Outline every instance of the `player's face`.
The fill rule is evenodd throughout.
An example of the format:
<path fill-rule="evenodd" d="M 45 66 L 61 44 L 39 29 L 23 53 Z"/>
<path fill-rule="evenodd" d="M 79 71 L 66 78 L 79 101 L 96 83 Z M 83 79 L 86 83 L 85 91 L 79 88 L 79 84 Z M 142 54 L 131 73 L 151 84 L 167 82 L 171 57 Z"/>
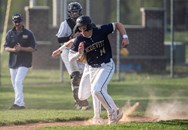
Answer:
<path fill-rule="evenodd" d="M 72 10 L 70 13 L 71 18 L 78 18 L 80 15 L 79 10 Z"/>
<path fill-rule="evenodd" d="M 79 27 L 78 28 L 80 32 L 85 32 L 87 30 L 87 26 L 81 26 Z"/>
<path fill-rule="evenodd" d="M 14 26 L 20 26 L 21 25 L 21 21 L 20 20 L 16 20 L 14 21 L 13 22 Z"/>
<path fill-rule="evenodd" d="M 13 20 L 13 24 L 16 26 L 14 27 L 21 27 L 21 23 L 23 23 L 19 20 L 15 20 L 14 22 Z"/>
<path fill-rule="evenodd" d="M 83 36 L 88 38 L 91 37 L 92 34 L 92 31 L 91 30 L 87 30 L 87 26 L 80 26 L 78 29 L 79 29 L 80 32 Z M 87 31 L 86 30 L 87 30 Z"/>

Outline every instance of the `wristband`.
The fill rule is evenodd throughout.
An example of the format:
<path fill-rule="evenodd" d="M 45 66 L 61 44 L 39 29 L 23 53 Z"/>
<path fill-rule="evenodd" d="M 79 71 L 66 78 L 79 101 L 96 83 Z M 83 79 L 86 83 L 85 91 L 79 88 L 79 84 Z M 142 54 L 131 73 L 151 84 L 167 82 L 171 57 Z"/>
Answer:
<path fill-rule="evenodd" d="M 125 34 L 121 37 L 124 39 L 128 39 L 128 35 Z"/>

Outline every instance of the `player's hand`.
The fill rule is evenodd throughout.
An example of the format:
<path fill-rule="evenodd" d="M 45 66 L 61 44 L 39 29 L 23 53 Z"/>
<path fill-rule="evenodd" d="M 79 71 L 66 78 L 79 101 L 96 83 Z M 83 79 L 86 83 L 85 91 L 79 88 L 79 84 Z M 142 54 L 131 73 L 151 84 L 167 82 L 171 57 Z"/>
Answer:
<path fill-rule="evenodd" d="M 123 48 L 127 48 L 128 44 L 129 46 L 129 42 L 128 38 L 123 38 L 122 41 L 122 46 Z"/>
<path fill-rule="evenodd" d="M 17 52 L 21 51 L 21 47 L 22 48 L 20 44 L 18 42 L 14 47 L 16 52 Z"/>
<path fill-rule="evenodd" d="M 82 55 L 84 54 L 84 42 L 82 42 L 79 44 L 78 51 L 81 56 Z"/>
<path fill-rule="evenodd" d="M 54 58 L 59 55 L 60 55 L 61 51 L 61 50 L 58 49 L 52 52 L 52 57 Z"/>

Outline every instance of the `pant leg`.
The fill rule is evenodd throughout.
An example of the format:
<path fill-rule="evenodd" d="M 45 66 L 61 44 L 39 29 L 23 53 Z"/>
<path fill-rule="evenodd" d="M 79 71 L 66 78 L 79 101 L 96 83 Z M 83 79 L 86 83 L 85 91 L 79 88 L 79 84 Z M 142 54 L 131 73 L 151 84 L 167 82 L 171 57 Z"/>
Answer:
<path fill-rule="evenodd" d="M 10 71 L 11 81 L 14 91 L 14 95 L 16 98 L 17 89 L 15 87 L 15 80 L 17 73 L 17 69 L 14 69 L 10 68 L 9 71 Z M 15 99 L 14 98 L 14 100 L 15 100 Z"/>
<path fill-rule="evenodd" d="M 14 104 L 16 104 L 20 106 L 24 106 L 25 105 L 24 101 L 23 86 L 23 82 L 28 72 L 29 68 L 25 67 L 19 67 L 15 70 L 11 69 L 11 77 L 15 80 L 13 81 L 14 83 L 15 99 Z M 14 77 L 15 75 L 15 79 Z"/>
<path fill-rule="evenodd" d="M 101 68 L 94 68 L 90 67 L 91 74 L 92 78 L 92 83 L 91 88 L 92 94 L 94 94 L 98 99 L 106 110 L 109 112 L 114 111 L 112 110 L 117 110 L 117 107 L 112 98 L 108 93 L 107 90 L 107 86 L 111 79 L 114 73 L 115 67 L 114 63 L 111 59 L 111 62 L 108 63 L 103 65 Z"/>
<path fill-rule="evenodd" d="M 79 88 L 79 92 L 78 95 L 81 101 L 82 100 L 88 99 L 91 95 L 91 86 L 90 79 L 89 66 L 86 64 L 84 69 L 80 84 Z M 94 118 L 98 118 L 100 117 L 101 109 L 101 104 L 100 102 L 95 95 L 92 95 L 93 105 L 94 114 Z"/>
<path fill-rule="evenodd" d="M 92 94 L 93 103 L 94 117 L 95 118 L 100 118 L 101 110 L 101 104 L 97 97 L 96 96 Z"/>
<path fill-rule="evenodd" d="M 89 74 L 88 65 L 85 65 L 85 66 L 81 79 L 79 86 L 79 89 L 78 96 L 80 100 L 84 100 L 88 99 L 91 95 L 91 91 L 90 78 Z"/>

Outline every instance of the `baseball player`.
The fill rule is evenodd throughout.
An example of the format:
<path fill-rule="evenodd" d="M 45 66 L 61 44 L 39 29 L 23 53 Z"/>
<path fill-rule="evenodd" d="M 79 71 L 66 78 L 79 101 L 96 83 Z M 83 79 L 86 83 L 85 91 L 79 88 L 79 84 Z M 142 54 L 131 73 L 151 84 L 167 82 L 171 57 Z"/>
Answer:
<path fill-rule="evenodd" d="M 9 52 L 9 67 L 11 78 L 12 85 L 14 89 L 15 96 L 14 103 L 11 107 L 10 109 L 24 109 L 25 107 L 24 97 L 23 88 L 24 87 L 23 84 L 24 80 L 28 73 L 29 69 L 32 65 L 32 52 L 36 51 L 36 42 L 35 37 L 32 31 L 25 28 L 23 24 L 23 18 L 21 14 L 16 13 L 13 17 L 12 15 L 12 20 L 14 27 L 7 32 L 4 47 L 5 51 Z"/>
<path fill-rule="evenodd" d="M 71 78 L 71 87 L 73 92 L 73 96 L 75 101 L 75 107 L 78 109 L 82 109 L 84 110 L 89 108 L 89 105 L 87 100 L 85 100 L 81 101 L 78 97 L 78 93 L 79 85 L 80 80 L 83 69 L 83 65 L 78 63 L 79 62 L 73 61 L 75 62 L 69 62 L 68 58 L 69 48 L 64 46 L 63 46 L 63 42 L 64 43 L 68 41 L 72 38 L 73 29 L 75 25 L 75 22 L 78 17 L 82 15 L 82 6 L 77 2 L 70 2 L 72 3 L 68 4 L 68 19 L 67 19 L 61 23 L 60 27 L 57 34 L 56 35 L 58 38 L 58 42 L 64 47 L 60 50 L 58 49 L 52 53 L 57 54 L 59 54 L 61 51 L 61 57 L 69 74 Z"/>
<path fill-rule="evenodd" d="M 92 94 L 93 100 L 94 106 L 93 104 L 94 110 L 100 105 L 99 104 L 100 102 L 107 111 L 108 115 L 108 124 L 112 124 L 116 123 L 122 118 L 123 114 L 116 105 L 111 97 L 108 93 L 107 90 L 107 86 L 111 79 L 114 73 L 115 67 L 112 57 L 111 45 L 108 39 L 108 35 L 113 32 L 117 29 L 120 33 L 122 36 L 122 47 L 127 47 L 129 43 L 127 34 L 125 29 L 123 25 L 119 22 L 112 23 L 103 25 L 97 28 L 92 26 L 92 22 L 90 17 L 88 16 L 80 16 L 76 21 L 75 32 L 79 31 L 80 35 L 76 37 L 71 48 L 71 50 L 69 54 L 69 59 L 70 61 L 74 61 L 76 59 L 81 55 L 85 55 L 87 63 L 84 70 L 81 80 L 79 91 L 79 98 L 83 100 L 83 99 L 87 99 L 90 94 Z M 81 81 L 85 79 L 83 78 L 88 78 L 89 77 L 88 81 L 90 85 L 91 86 L 84 86 Z M 94 111 L 94 116 L 95 114 L 96 111 Z M 99 101 L 94 101 L 97 100 Z"/>
<path fill-rule="evenodd" d="M 96 97 L 92 97 L 95 98 L 96 99 L 92 100 L 96 102 L 93 102 L 93 106 L 95 106 L 94 109 L 94 116 L 91 121 L 92 121 L 92 124 L 103 124 L 104 122 L 102 118 L 100 117 L 101 109 L 101 104 Z M 79 91 L 83 91 L 81 90 L 80 89 L 85 88 L 90 88 L 89 76 L 89 72 L 87 75 L 86 73 L 88 72 L 87 67 L 83 70 L 85 71 L 84 74 L 85 72 L 84 79 L 83 77 L 81 81 L 80 81 L 79 89 Z M 72 39 L 66 42 L 60 47 L 52 53 L 52 57 L 55 57 L 61 54 L 61 51 L 63 51 L 65 47 L 66 48 L 70 48 L 72 45 L 75 39 L 75 38 Z M 86 93 L 91 91 L 85 91 L 86 92 L 83 96 L 85 97 L 80 98 L 80 100 L 84 100 L 88 99 L 91 95 L 92 96 L 91 93 Z M 77 57 L 79 58 L 75 60 L 79 61 L 78 62 L 78 63 L 82 63 L 85 64 L 85 57 L 83 56 L 79 56 L 81 57 Z M 84 86 L 82 87 L 80 87 L 80 86 Z M 93 26 L 95 26 L 94 24 Z"/>

